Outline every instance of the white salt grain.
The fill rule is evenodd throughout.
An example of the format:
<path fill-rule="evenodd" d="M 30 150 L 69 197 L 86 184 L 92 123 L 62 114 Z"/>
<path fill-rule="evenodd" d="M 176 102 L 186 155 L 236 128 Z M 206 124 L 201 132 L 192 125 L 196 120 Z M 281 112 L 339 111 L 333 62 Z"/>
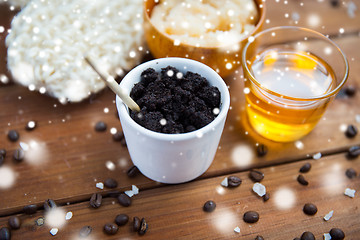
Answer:
<path fill-rule="evenodd" d="M 100 189 L 104 189 L 104 184 L 102 182 L 98 182 L 97 184 L 96 182 L 96 187 Z"/>
<path fill-rule="evenodd" d="M 127 190 L 129 191 L 125 191 L 124 193 L 131 198 L 133 195 L 134 197 L 134 192 L 131 190 Z"/>
<path fill-rule="evenodd" d="M 331 220 L 329 219 L 333 216 L 333 212 L 334 212 L 332 209 L 329 213 L 324 216 L 324 220 L 326 221 Z"/>
<path fill-rule="evenodd" d="M 58 233 L 58 228 L 53 228 L 50 230 L 50 234 L 54 236 Z"/>
<path fill-rule="evenodd" d="M 255 183 L 253 186 L 253 191 L 261 197 L 265 195 L 266 193 L 266 187 L 263 185 L 259 183 Z"/>
<path fill-rule="evenodd" d="M 356 122 L 359 123 L 360 123 L 360 114 L 357 114 L 355 117 Z"/>
<path fill-rule="evenodd" d="M 355 197 L 355 193 L 356 191 L 354 189 L 346 188 L 344 194 L 349 197 L 354 198 Z"/>
<path fill-rule="evenodd" d="M 73 214 L 70 210 L 68 213 L 67 211 L 65 218 L 66 220 L 70 220 L 72 218 Z"/>
<path fill-rule="evenodd" d="M 323 155 L 319 152 L 320 153 L 317 153 L 313 155 L 313 159 L 317 160 L 321 158 L 322 156 Z"/>
<path fill-rule="evenodd" d="M 139 188 L 137 186 L 133 185 L 132 186 L 132 193 L 133 191 L 134 195 L 137 195 L 139 192 Z"/>
<path fill-rule="evenodd" d="M 222 186 L 227 187 L 228 187 L 228 179 L 226 176 L 223 181 L 221 183 Z"/>
<path fill-rule="evenodd" d="M 240 233 L 240 228 L 237 226 L 234 230 L 234 232 L 239 233 Z"/>
<path fill-rule="evenodd" d="M 331 235 L 328 233 L 324 233 L 323 237 L 324 239 L 325 240 L 331 240 Z"/>

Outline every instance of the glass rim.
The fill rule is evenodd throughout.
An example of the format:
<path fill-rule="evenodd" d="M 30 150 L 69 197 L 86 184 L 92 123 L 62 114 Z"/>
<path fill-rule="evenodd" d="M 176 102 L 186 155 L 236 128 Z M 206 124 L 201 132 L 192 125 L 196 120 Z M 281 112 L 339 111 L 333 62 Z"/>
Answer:
<path fill-rule="evenodd" d="M 262 31 L 258 33 L 253 36 L 254 41 L 248 41 L 244 47 L 242 53 L 242 57 L 241 61 L 244 69 L 248 74 L 250 79 L 248 79 L 260 88 L 265 91 L 273 95 L 286 99 L 290 100 L 303 101 L 309 101 L 325 99 L 333 96 L 337 94 L 343 86 L 348 78 L 349 72 L 349 66 L 348 61 L 345 54 L 337 44 L 332 40 L 321 33 L 311 29 L 302 27 L 292 26 L 279 26 L 277 27 L 273 27 Z M 264 86 L 257 81 L 255 77 L 250 70 L 246 59 L 246 55 L 248 47 L 259 37 L 269 32 L 274 31 L 282 30 L 287 29 L 303 31 L 309 32 L 317 36 L 333 45 L 340 53 L 345 67 L 344 71 L 344 75 L 341 80 L 339 84 L 332 90 L 324 94 L 318 96 L 305 98 L 303 97 L 294 97 L 278 93 Z"/>

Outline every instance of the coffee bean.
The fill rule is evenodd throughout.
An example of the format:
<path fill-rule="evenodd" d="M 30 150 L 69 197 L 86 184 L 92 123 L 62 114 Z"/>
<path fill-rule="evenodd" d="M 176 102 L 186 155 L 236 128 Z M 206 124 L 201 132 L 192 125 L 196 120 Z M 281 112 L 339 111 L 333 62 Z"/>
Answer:
<path fill-rule="evenodd" d="M 341 229 L 337 228 L 332 228 L 329 233 L 330 233 L 331 239 L 332 240 L 341 240 L 345 238 L 345 234 L 344 233 Z"/>
<path fill-rule="evenodd" d="M 11 238 L 11 233 L 9 228 L 5 227 L 4 227 L 0 229 L 0 239 L 3 240 L 10 240 Z"/>
<path fill-rule="evenodd" d="M 301 167 L 299 171 L 302 173 L 306 173 L 310 171 L 311 167 L 311 164 L 309 163 L 307 163 L 305 164 Z"/>
<path fill-rule="evenodd" d="M 15 130 L 11 130 L 7 133 L 9 134 L 7 135 L 9 140 L 13 142 L 16 142 L 19 138 L 19 133 Z"/>
<path fill-rule="evenodd" d="M 140 172 L 138 168 L 134 165 L 130 167 L 127 171 L 127 176 L 130 177 L 134 177 Z"/>
<path fill-rule="evenodd" d="M 54 200 L 50 199 L 47 199 L 44 203 L 44 210 L 46 211 L 50 211 L 52 209 L 56 208 L 57 206 Z"/>
<path fill-rule="evenodd" d="M 116 224 L 110 223 L 108 223 L 104 225 L 104 232 L 109 235 L 113 235 L 117 233 L 118 229 L 118 226 Z"/>
<path fill-rule="evenodd" d="M 234 176 L 230 176 L 226 179 L 228 179 L 228 187 L 238 187 L 242 182 L 242 180 L 238 177 Z"/>
<path fill-rule="evenodd" d="M 348 178 L 351 179 L 356 177 L 357 176 L 357 172 L 352 168 L 348 168 L 350 169 L 347 169 L 345 173 Z"/>
<path fill-rule="evenodd" d="M 360 154 L 360 146 L 354 146 L 350 147 L 347 153 L 347 156 L 345 156 L 349 159 L 353 159 L 357 158 Z"/>
<path fill-rule="evenodd" d="M 143 218 L 142 217 L 140 224 L 140 229 L 138 231 L 139 235 L 144 235 L 146 232 L 148 228 L 148 225 L 145 219 Z"/>
<path fill-rule="evenodd" d="M 121 214 L 117 215 L 115 219 L 115 223 L 119 226 L 125 225 L 129 220 L 129 219 L 128 215 L 124 214 Z"/>
<path fill-rule="evenodd" d="M 263 240 L 265 239 L 261 236 L 260 235 L 256 236 L 255 240 Z"/>
<path fill-rule="evenodd" d="M 268 201 L 270 199 L 270 195 L 267 191 L 267 193 L 264 193 L 266 194 L 262 197 L 264 202 Z"/>
<path fill-rule="evenodd" d="M 125 207 L 127 207 L 131 205 L 131 198 L 127 195 L 123 193 L 121 193 L 118 197 L 118 201 L 120 204 L 121 205 Z"/>
<path fill-rule="evenodd" d="M 105 187 L 110 188 L 116 188 L 118 185 L 117 181 L 115 179 L 109 178 L 105 180 L 104 185 Z"/>
<path fill-rule="evenodd" d="M 107 196 L 114 198 L 116 198 L 122 193 L 120 191 L 114 190 L 115 191 L 111 191 L 107 193 Z"/>
<path fill-rule="evenodd" d="M 0 155 L 0 165 L 1 167 L 4 162 L 4 156 Z"/>
<path fill-rule="evenodd" d="M 85 226 L 81 228 L 79 234 L 79 235 L 81 238 L 85 238 L 90 235 L 90 234 L 92 231 L 92 227 L 90 226 Z"/>
<path fill-rule="evenodd" d="M 116 141 L 122 141 L 120 140 L 124 139 L 124 135 L 122 131 L 120 131 L 116 132 L 116 133 L 112 135 L 113 140 Z"/>
<path fill-rule="evenodd" d="M 256 223 L 259 219 L 259 214 L 257 212 L 253 211 L 250 211 L 246 212 L 243 216 L 243 220 L 248 223 Z"/>
<path fill-rule="evenodd" d="M 22 162 L 24 159 L 25 155 L 24 151 L 20 148 L 19 148 L 15 150 L 13 155 L 13 159 L 17 162 Z"/>
<path fill-rule="evenodd" d="M 29 205 L 28 205 L 23 208 L 24 213 L 30 215 L 36 213 L 37 209 L 37 206 L 33 204 Z"/>
<path fill-rule="evenodd" d="M 306 203 L 303 208 L 304 213 L 308 215 L 315 215 L 317 213 L 317 209 L 316 205 L 310 203 Z"/>
<path fill-rule="evenodd" d="M 207 200 L 203 206 L 203 210 L 206 212 L 210 212 L 214 211 L 216 207 L 216 203 L 214 201 L 210 200 L 208 202 Z"/>
<path fill-rule="evenodd" d="M 301 236 L 300 240 L 315 240 L 315 236 L 310 232 L 304 232 Z"/>
<path fill-rule="evenodd" d="M 346 95 L 350 97 L 353 97 L 356 93 L 356 88 L 354 86 L 350 85 L 348 87 L 347 85 L 344 89 Z"/>
<path fill-rule="evenodd" d="M 94 208 L 99 208 L 101 206 L 102 202 L 102 195 L 98 193 L 95 193 L 91 196 L 90 201 L 90 206 L 92 206 Z"/>
<path fill-rule="evenodd" d="M 301 185 L 307 186 L 309 183 L 308 182 L 303 175 L 299 174 L 301 175 L 298 175 L 297 180 Z"/>
<path fill-rule="evenodd" d="M 268 150 L 267 146 L 266 146 L 263 144 L 259 144 L 257 148 L 257 155 L 260 157 L 265 156 L 267 154 Z"/>
<path fill-rule="evenodd" d="M 251 172 L 250 170 L 249 177 L 255 182 L 261 182 L 263 180 L 264 176 L 265 175 L 261 172 L 257 170 L 252 170 Z"/>
<path fill-rule="evenodd" d="M 99 132 L 102 132 L 106 130 L 107 128 L 107 124 L 102 121 L 100 121 L 96 123 L 95 126 L 95 130 Z"/>
<path fill-rule="evenodd" d="M 30 121 L 26 124 L 25 129 L 29 131 L 34 130 L 37 126 L 37 122 L 35 121 Z"/>
<path fill-rule="evenodd" d="M 141 226 L 141 222 L 139 218 L 138 217 L 134 217 L 133 220 L 133 230 L 134 232 L 138 232 Z"/>
<path fill-rule="evenodd" d="M 350 138 L 354 138 L 357 134 L 358 132 L 358 128 L 357 130 L 356 126 L 352 125 L 348 125 L 347 130 L 345 132 L 346 137 Z"/>
<path fill-rule="evenodd" d="M 339 5 L 339 0 L 330 0 L 330 3 L 332 7 L 338 7 Z"/>
<path fill-rule="evenodd" d="M 6 154 L 6 150 L 4 149 L 0 149 L 0 156 L 3 156 L 5 159 Z"/>
<path fill-rule="evenodd" d="M 17 216 L 12 216 L 8 219 L 8 223 L 11 229 L 19 229 L 21 225 L 21 221 L 19 217 Z"/>

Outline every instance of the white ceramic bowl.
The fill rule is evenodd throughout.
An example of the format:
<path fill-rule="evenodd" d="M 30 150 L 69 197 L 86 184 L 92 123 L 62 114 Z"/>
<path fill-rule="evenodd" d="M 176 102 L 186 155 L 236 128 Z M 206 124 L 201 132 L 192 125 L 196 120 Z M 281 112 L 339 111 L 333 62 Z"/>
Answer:
<path fill-rule="evenodd" d="M 228 89 L 222 78 L 211 68 L 199 62 L 193 60 L 182 58 L 162 58 L 146 62 L 132 69 L 121 81 L 120 86 L 129 94 L 134 84 L 140 81 L 140 76 L 142 72 L 148 68 L 153 68 L 157 71 L 168 66 L 174 67 L 185 74 L 188 70 L 199 74 L 207 79 L 212 86 L 216 86 L 221 93 L 221 101 L 220 112 L 216 118 L 210 123 L 202 128 L 192 132 L 177 134 L 168 134 L 151 131 L 143 127 L 134 121 L 130 116 L 127 108 L 119 97 L 116 97 L 116 103 L 122 127 L 127 144 L 128 150 L 134 165 L 146 176 L 151 179 L 159 182 L 172 184 L 186 182 L 194 179 L 204 173 L 210 166 L 214 158 L 222 133 L 230 103 L 230 98 Z"/>

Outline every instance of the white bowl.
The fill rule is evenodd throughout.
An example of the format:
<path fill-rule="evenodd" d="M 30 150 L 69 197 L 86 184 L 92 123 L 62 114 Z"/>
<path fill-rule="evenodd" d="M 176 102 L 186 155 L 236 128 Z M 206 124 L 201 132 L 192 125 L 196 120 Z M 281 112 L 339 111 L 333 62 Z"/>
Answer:
<path fill-rule="evenodd" d="M 228 89 L 222 78 L 211 68 L 199 62 L 193 60 L 182 58 L 163 58 L 149 61 L 142 64 L 131 70 L 121 81 L 120 86 L 129 94 L 134 85 L 139 82 L 141 73 L 148 68 L 152 68 L 159 72 L 163 68 L 170 66 L 174 67 L 185 74 L 188 71 L 197 73 L 206 78 L 211 85 L 217 87 L 221 94 L 221 101 L 220 112 L 212 122 L 202 128 L 192 132 L 176 134 L 168 134 L 151 131 L 143 127 L 134 121 L 130 116 L 127 108 L 119 97 L 116 97 L 116 104 L 129 153 L 134 164 L 144 175 L 151 179 L 159 182 L 172 184 L 186 182 L 194 179 L 204 173 L 210 166 L 214 158 L 222 133 L 230 103 L 230 98 Z"/>

